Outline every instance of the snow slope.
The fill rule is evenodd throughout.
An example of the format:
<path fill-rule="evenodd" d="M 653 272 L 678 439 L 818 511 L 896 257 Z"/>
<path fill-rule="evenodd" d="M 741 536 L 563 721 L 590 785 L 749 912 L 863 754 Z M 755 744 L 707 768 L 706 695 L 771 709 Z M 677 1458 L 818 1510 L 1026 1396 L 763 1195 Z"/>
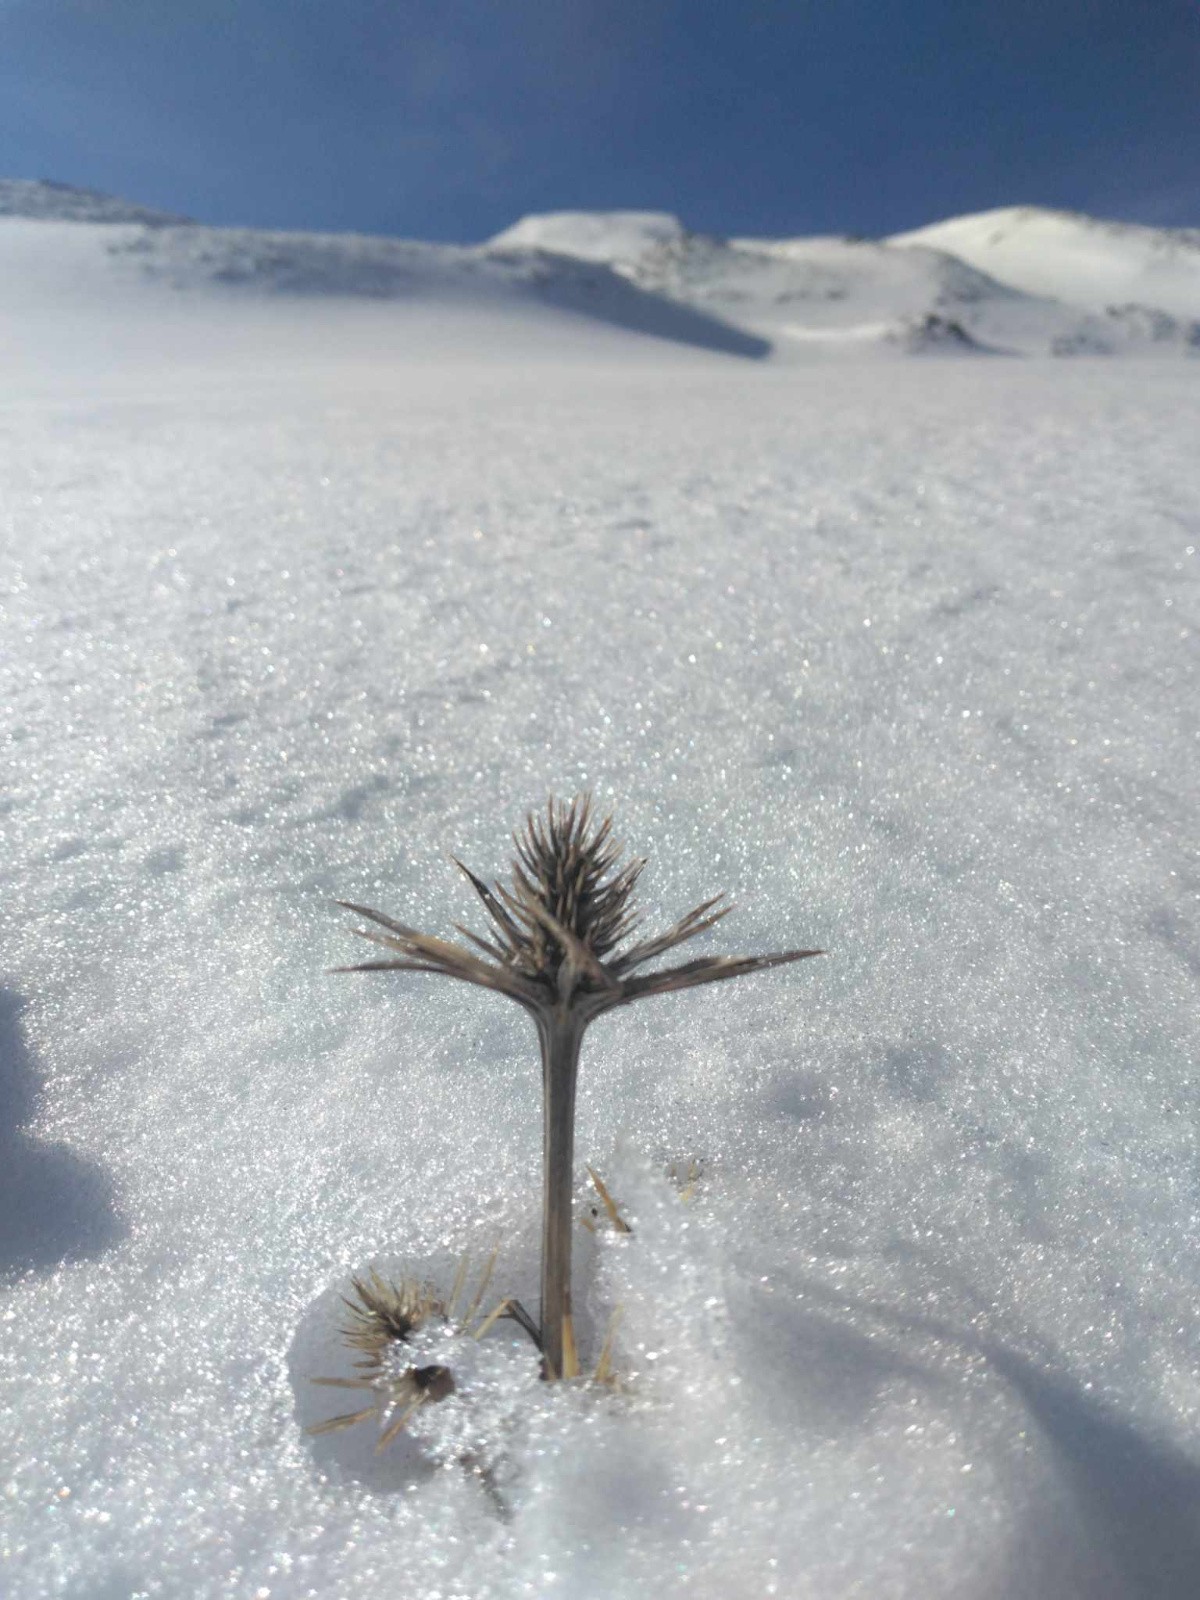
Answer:
<path fill-rule="evenodd" d="M 0 1394 L 6 1429 L 0 1592 L 27 1600 L 373 1600 L 382 1595 L 589 1600 L 1192 1600 L 1200 1557 L 1200 1251 L 1195 1108 L 1200 871 L 1195 852 L 1200 395 L 1192 365 L 999 361 L 748 362 L 526 302 L 277 294 L 92 271 L 84 224 L 75 269 L 0 300 L 6 357 L 0 389 L 0 828 Z M 331 976 L 357 947 L 333 898 L 360 900 L 435 932 L 474 915 L 447 853 L 499 872 L 524 807 L 585 786 L 613 807 L 629 847 L 650 857 L 643 898 L 653 925 L 724 887 L 740 907 L 703 945 L 733 951 L 819 943 L 829 958 L 613 1015 L 587 1036 L 577 1154 L 603 1173 L 635 1231 L 579 1235 L 578 1298 L 584 1359 L 593 1359 L 615 1305 L 621 1395 L 540 1386 L 523 1343 L 503 1332 L 472 1357 L 461 1391 L 381 1457 L 368 1426 L 316 1437 L 303 1430 L 347 1403 L 310 1380 L 346 1370 L 336 1298 L 368 1264 L 446 1279 L 501 1243 L 494 1290 L 536 1301 L 540 1123 L 533 1029 L 499 999 L 422 976 Z M 466 1442 L 493 1465 L 492 1488 L 453 1460 Z"/>
<path fill-rule="evenodd" d="M 1164 229 L 1098 220 L 1084 215 L 1030 207 L 1010 207 L 951 219 L 891 237 L 889 244 L 943 250 L 1014 289 L 1103 313 L 1112 306 L 1143 306 L 1189 322 L 1200 319 L 1200 230 Z"/>
<path fill-rule="evenodd" d="M 762 339 L 693 308 L 644 290 L 607 266 L 528 250 L 517 255 L 365 236 L 291 233 L 135 222 L 136 207 L 80 192 L 25 184 L 19 197 L 23 214 L 0 215 L 0 289 L 10 308 L 8 339 L 22 339 L 21 307 L 36 318 L 39 307 L 73 319 L 81 308 L 107 306 L 114 297 L 152 319 L 175 320 L 179 296 L 256 295 L 322 297 L 341 301 L 377 299 L 447 315 L 503 322 L 506 318 L 561 329 L 564 318 L 586 318 L 644 335 L 748 357 L 762 357 L 769 347 Z M 29 338 L 45 336 L 45 317 L 30 325 Z"/>
<path fill-rule="evenodd" d="M 1125 305 L 1113 306 L 1059 293 L 1060 279 L 1047 287 L 1008 280 L 954 245 L 934 232 L 881 242 L 842 238 L 720 239 L 687 232 L 676 219 L 661 213 L 559 213 L 528 217 L 490 242 L 505 249 L 550 248 L 561 254 L 611 264 L 641 286 L 674 301 L 686 303 L 770 339 L 780 355 L 899 347 L 908 349 L 981 347 L 1021 354 L 1176 354 L 1200 348 L 1200 297 L 1183 298 L 1179 317 Z"/>

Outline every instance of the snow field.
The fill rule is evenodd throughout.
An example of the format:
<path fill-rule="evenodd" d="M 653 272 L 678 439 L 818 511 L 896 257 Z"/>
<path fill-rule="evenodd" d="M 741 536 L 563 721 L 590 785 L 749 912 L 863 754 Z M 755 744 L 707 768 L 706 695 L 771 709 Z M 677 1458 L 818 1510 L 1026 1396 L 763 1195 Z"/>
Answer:
<path fill-rule="evenodd" d="M 424 322 L 392 307 L 284 303 L 235 313 L 214 297 L 169 324 L 169 362 L 113 311 L 4 403 L 4 888 L 2 1058 L 12 1085 L 0 1364 L 13 1431 L 0 1550 L 20 1598 L 537 1596 L 1113 1597 L 1190 1595 L 1198 1542 L 1195 1123 L 1197 389 L 1187 364 L 924 363 L 775 368 L 570 325 L 550 312 Z M 636 1231 L 579 1243 L 583 1338 L 592 1359 L 615 1304 L 625 1398 L 541 1387 L 515 1333 L 480 1352 L 471 1395 L 421 1417 L 422 1436 L 377 1459 L 368 1432 L 306 1437 L 303 1424 L 344 1404 L 308 1381 L 336 1369 L 335 1296 L 369 1262 L 446 1277 L 502 1241 L 495 1290 L 536 1301 L 540 1131 L 533 1029 L 502 1000 L 432 979 L 328 976 L 357 949 L 331 899 L 359 899 L 434 932 L 474 914 L 446 854 L 496 873 L 524 807 L 584 787 L 615 808 L 622 837 L 651 859 L 643 898 L 655 923 L 726 887 L 740 907 L 704 944 L 733 952 L 821 943 L 828 959 L 619 1013 L 587 1036 L 578 1153 L 604 1173 Z M 465 1429 L 496 1456 L 503 1506 L 444 1456 Z M 666 1171 L 698 1164 L 689 1200 Z"/>

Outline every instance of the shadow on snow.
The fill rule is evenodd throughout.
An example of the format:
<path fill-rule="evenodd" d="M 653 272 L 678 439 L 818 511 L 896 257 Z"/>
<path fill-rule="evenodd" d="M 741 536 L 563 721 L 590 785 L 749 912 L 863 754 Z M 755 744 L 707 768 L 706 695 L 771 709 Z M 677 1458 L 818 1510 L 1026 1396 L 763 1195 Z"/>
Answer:
<path fill-rule="evenodd" d="M 11 990 L 0 986 L 0 1274 L 48 1270 L 67 1260 L 95 1257 L 117 1242 L 126 1232 L 114 1206 L 112 1184 L 104 1170 L 62 1144 L 31 1139 L 20 1130 L 32 1119 L 40 1086 L 38 1069 L 26 1045 L 20 1019 L 25 1001 Z"/>

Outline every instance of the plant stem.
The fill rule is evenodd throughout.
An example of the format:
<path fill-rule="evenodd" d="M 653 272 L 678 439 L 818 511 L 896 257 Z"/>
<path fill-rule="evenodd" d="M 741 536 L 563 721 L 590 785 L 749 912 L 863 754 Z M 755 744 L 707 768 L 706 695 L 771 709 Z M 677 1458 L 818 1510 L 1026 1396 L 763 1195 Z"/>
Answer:
<path fill-rule="evenodd" d="M 541 1338 L 548 1378 L 575 1376 L 573 1327 L 571 1319 L 571 1265 L 575 1095 L 584 1020 L 562 1007 L 537 1017 L 542 1054 L 544 1091 L 544 1183 L 541 1279 Z"/>

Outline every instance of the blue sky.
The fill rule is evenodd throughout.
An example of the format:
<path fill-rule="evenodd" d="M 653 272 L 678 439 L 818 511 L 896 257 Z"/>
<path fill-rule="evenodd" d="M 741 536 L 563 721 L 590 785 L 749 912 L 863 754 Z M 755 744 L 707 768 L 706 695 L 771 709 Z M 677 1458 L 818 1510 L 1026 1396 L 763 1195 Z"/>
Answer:
<path fill-rule="evenodd" d="M 528 211 L 570 208 L 647 208 L 677 211 L 690 226 L 719 233 L 884 233 L 961 212 L 1026 201 L 1158 224 L 1200 226 L 1200 0 L 561 0 L 0 0 L 0 175 L 54 177 L 221 223 L 359 230 L 447 240 L 480 240 Z"/>

